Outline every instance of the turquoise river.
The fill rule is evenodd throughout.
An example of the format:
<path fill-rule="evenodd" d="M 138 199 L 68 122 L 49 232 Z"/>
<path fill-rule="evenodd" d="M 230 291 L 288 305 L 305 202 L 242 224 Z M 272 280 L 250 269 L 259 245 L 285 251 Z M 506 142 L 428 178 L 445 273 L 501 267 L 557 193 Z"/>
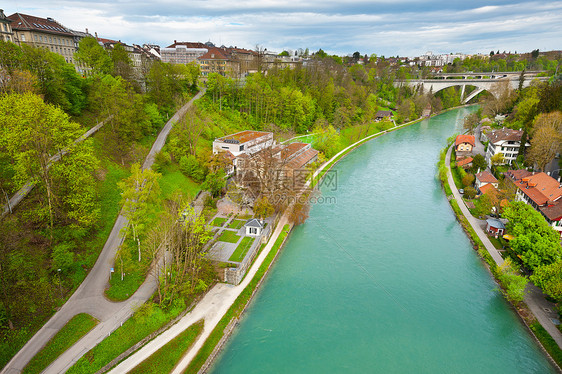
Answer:
<path fill-rule="evenodd" d="M 497 286 L 455 218 L 436 176 L 438 156 L 448 137 L 461 130 L 463 116 L 476 108 L 472 107 L 454 110 L 374 139 L 352 152 L 336 165 L 337 183 L 322 186 L 322 197 L 312 208 L 307 222 L 295 228 L 268 276 L 212 369 L 214 373 L 554 373 L 552 366 L 511 308 L 497 290 Z"/>

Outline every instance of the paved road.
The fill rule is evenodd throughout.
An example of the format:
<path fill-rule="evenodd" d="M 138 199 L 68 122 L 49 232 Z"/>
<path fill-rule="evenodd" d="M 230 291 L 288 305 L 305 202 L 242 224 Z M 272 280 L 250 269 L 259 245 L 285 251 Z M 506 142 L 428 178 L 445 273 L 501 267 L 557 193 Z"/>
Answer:
<path fill-rule="evenodd" d="M 554 304 L 548 302 L 540 289 L 531 283 L 529 283 L 526 289 L 527 292 L 524 298 L 525 302 L 540 324 L 546 329 L 556 342 L 561 349 L 562 347 L 562 334 L 554 324 L 550 318 L 555 318 L 557 314 L 552 312 L 555 308 Z M 456 187 L 449 167 L 452 148 L 451 146 L 447 153 L 445 161 L 448 171 L 448 181 L 454 196 L 461 210 L 492 257 L 497 265 L 502 265 L 504 261 L 500 254 L 489 240 L 486 234 L 482 229 L 477 219 L 473 217 L 463 201 Z M 551 311 L 545 310 L 545 308 Z"/>
<path fill-rule="evenodd" d="M 55 361 L 46 369 L 45 373 L 61 373 L 65 371 L 84 354 L 96 345 L 129 318 L 136 308 L 144 303 L 154 292 L 156 288 L 156 284 L 152 276 L 148 278 L 132 297 L 125 301 L 117 303 L 108 301 L 103 294 L 107 286 L 110 270 L 114 265 L 115 254 L 122 240 L 119 234 L 122 228 L 127 225 L 127 220 L 124 216 L 119 215 L 109 236 L 94 266 L 86 278 L 75 292 L 63 306 L 27 343 L 11 360 L 0 373 L 5 374 L 20 373 L 35 354 L 74 316 L 80 313 L 87 313 L 97 318 L 100 322 L 97 326 Z M 142 167 L 149 168 L 153 165 L 155 155 L 161 150 L 174 123 L 185 113 L 192 103 L 204 94 L 204 89 L 179 110 L 166 124 L 158 136 Z"/>

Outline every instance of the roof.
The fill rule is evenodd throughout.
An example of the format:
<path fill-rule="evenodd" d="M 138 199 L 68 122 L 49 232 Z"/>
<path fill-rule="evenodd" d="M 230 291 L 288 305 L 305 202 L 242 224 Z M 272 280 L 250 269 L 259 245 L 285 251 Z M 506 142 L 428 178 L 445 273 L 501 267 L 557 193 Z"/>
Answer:
<path fill-rule="evenodd" d="M 506 176 L 515 181 L 519 180 L 525 177 L 532 175 L 532 173 L 527 170 L 523 169 L 519 169 L 517 170 L 509 170 L 506 172 Z"/>
<path fill-rule="evenodd" d="M 247 227 L 255 227 L 262 228 L 264 227 L 262 223 L 257 219 L 256 218 L 252 218 L 246 222 L 244 226 Z"/>
<path fill-rule="evenodd" d="M 298 152 L 309 146 L 310 145 L 306 143 L 302 143 L 296 142 L 295 143 L 291 143 L 287 145 L 283 145 L 283 147 L 281 151 L 281 158 L 284 160 L 289 160 Z"/>
<path fill-rule="evenodd" d="M 484 194 L 490 194 L 494 195 L 497 193 L 497 189 L 490 183 L 479 188 L 481 193 Z"/>
<path fill-rule="evenodd" d="M 200 60 L 229 60 L 229 57 L 227 52 L 219 48 L 214 47 L 210 47 L 207 52 L 198 58 Z"/>
<path fill-rule="evenodd" d="M 475 175 L 476 179 L 482 183 L 496 183 L 499 181 L 488 171 L 485 170 Z"/>
<path fill-rule="evenodd" d="M 267 132 L 248 130 L 239 132 L 216 139 L 220 141 L 234 143 L 236 144 L 245 143 L 273 133 Z"/>
<path fill-rule="evenodd" d="M 308 163 L 315 157 L 317 157 L 317 156 L 319 152 L 316 150 L 312 148 L 309 149 L 298 156 L 289 161 L 286 166 L 291 169 L 296 170 L 294 169 L 299 169 L 301 168 Z"/>
<path fill-rule="evenodd" d="M 500 141 L 515 141 L 520 142 L 523 132 L 522 130 L 514 130 L 507 128 L 503 128 L 499 130 L 496 130 L 486 134 L 491 143 L 496 143 Z"/>
<path fill-rule="evenodd" d="M 540 208 L 541 212 L 551 221 L 558 221 L 562 220 L 562 200 L 559 201 L 555 203 L 555 204 Z"/>
<path fill-rule="evenodd" d="M 74 35 L 66 28 L 51 18 L 47 18 L 47 19 L 20 13 L 15 13 L 7 17 L 9 19 L 12 21 L 11 27 L 15 30 L 31 30 L 61 35 L 70 36 Z"/>
<path fill-rule="evenodd" d="M 375 116 L 375 118 L 386 117 L 391 117 L 393 115 L 391 111 L 378 110 Z"/>
<path fill-rule="evenodd" d="M 475 139 L 474 135 L 458 135 L 455 140 L 455 146 L 457 146 L 460 144 L 464 143 L 468 143 L 472 145 L 473 146 L 475 146 Z"/>
<path fill-rule="evenodd" d="M 513 182 L 519 189 L 539 206 L 542 206 L 550 202 L 554 202 L 558 200 L 562 197 L 562 186 L 557 180 L 549 176 L 545 172 L 532 174 L 515 181 Z"/>
<path fill-rule="evenodd" d="M 179 45 L 184 46 L 187 48 L 207 49 L 209 48 L 205 44 L 198 42 L 180 42 L 174 41 L 174 43 L 166 48 L 174 48 Z"/>
<path fill-rule="evenodd" d="M 456 165 L 461 167 L 470 164 L 473 160 L 473 158 L 471 157 L 466 157 L 456 162 Z"/>
<path fill-rule="evenodd" d="M 499 229 L 505 229 L 505 226 L 500 220 L 492 218 L 490 218 L 486 220 L 487 224 L 491 227 Z"/>

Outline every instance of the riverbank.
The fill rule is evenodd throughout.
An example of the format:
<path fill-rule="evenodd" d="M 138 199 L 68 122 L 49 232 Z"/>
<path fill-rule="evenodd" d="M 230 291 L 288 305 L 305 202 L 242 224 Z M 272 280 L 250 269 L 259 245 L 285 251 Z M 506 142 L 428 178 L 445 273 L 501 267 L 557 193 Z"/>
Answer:
<path fill-rule="evenodd" d="M 447 179 L 440 175 L 440 179 L 452 209 L 459 222 L 482 258 L 488 266 L 488 268 L 498 283 L 502 285 L 498 278 L 498 267 L 504 264 L 504 260 L 478 224 L 477 220 L 472 216 L 464 204 L 463 200 L 454 182 L 450 167 L 450 160 L 453 146 L 449 146 L 444 160 L 440 160 L 440 164 L 443 162 L 447 170 Z M 536 302 L 534 298 L 527 293 L 525 296 L 524 301 L 517 305 L 506 299 L 515 311 L 529 332 L 540 346 L 556 369 L 562 373 L 561 367 L 562 363 L 562 335 L 560 332 Z M 537 321 L 549 336 L 546 336 L 542 333 L 538 334 L 532 327 Z M 550 340 L 551 339 L 555 342 L 554 346 Z M 531 283 L 528 288 L 533 286 Z M 442 168 L 441 164 L 438 168 Z"/>

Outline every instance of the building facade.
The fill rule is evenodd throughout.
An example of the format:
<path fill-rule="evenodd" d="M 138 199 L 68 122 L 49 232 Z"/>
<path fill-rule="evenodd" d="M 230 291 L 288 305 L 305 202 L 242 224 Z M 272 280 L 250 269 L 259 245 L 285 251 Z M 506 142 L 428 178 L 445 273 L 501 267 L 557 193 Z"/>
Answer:
<path fill-rule="evenodd" d="M 69 63 L 75 64 L 74 54 L 76 50 L 75 41 L 75 36 L 71 31 L 60 24 L 52 18 L 42 18 L 19 13 L 15 13 L 6 18 L 11 19 L 11 24 L 14 35 L 14 42 L 19 45 L 26 44 L 34 47 L 43 48 L 60 55 Z"/>
<path fill-rule="evenodd" d="M 162 62 L 176 64 L 187 64 L 191 62 L 197 61 L 197 59 L 207 53 L 210 47 L 202 43 L 198 42 L 181 42 L 173 41 L 175 43 L 165 48 L 160 48 L 160 54 Z"/>
<path fill-rule="evenodd" d="M 504 157 L 504 164 L 510 164 L 516 160 L 521 144 L 521 138 L 523 134 L 523 130 L 514 130 L 506 128 L 502 128 L 502 129 L 489 132 L 486 136 L 489 142 L 485 158 L 489 166 L 491 166 L 491 158 L 498 153 L 502 153 Z M 527 147 L 531 145 L 527 142 L 524 146 Z"/>
<path fill-rule="evenodd" d="M 14 41 L 13 31 L 11 26 L 12 20 L 5 16 L 4 12 L 1 8 L 0 11 L 0 41 Z"/>

